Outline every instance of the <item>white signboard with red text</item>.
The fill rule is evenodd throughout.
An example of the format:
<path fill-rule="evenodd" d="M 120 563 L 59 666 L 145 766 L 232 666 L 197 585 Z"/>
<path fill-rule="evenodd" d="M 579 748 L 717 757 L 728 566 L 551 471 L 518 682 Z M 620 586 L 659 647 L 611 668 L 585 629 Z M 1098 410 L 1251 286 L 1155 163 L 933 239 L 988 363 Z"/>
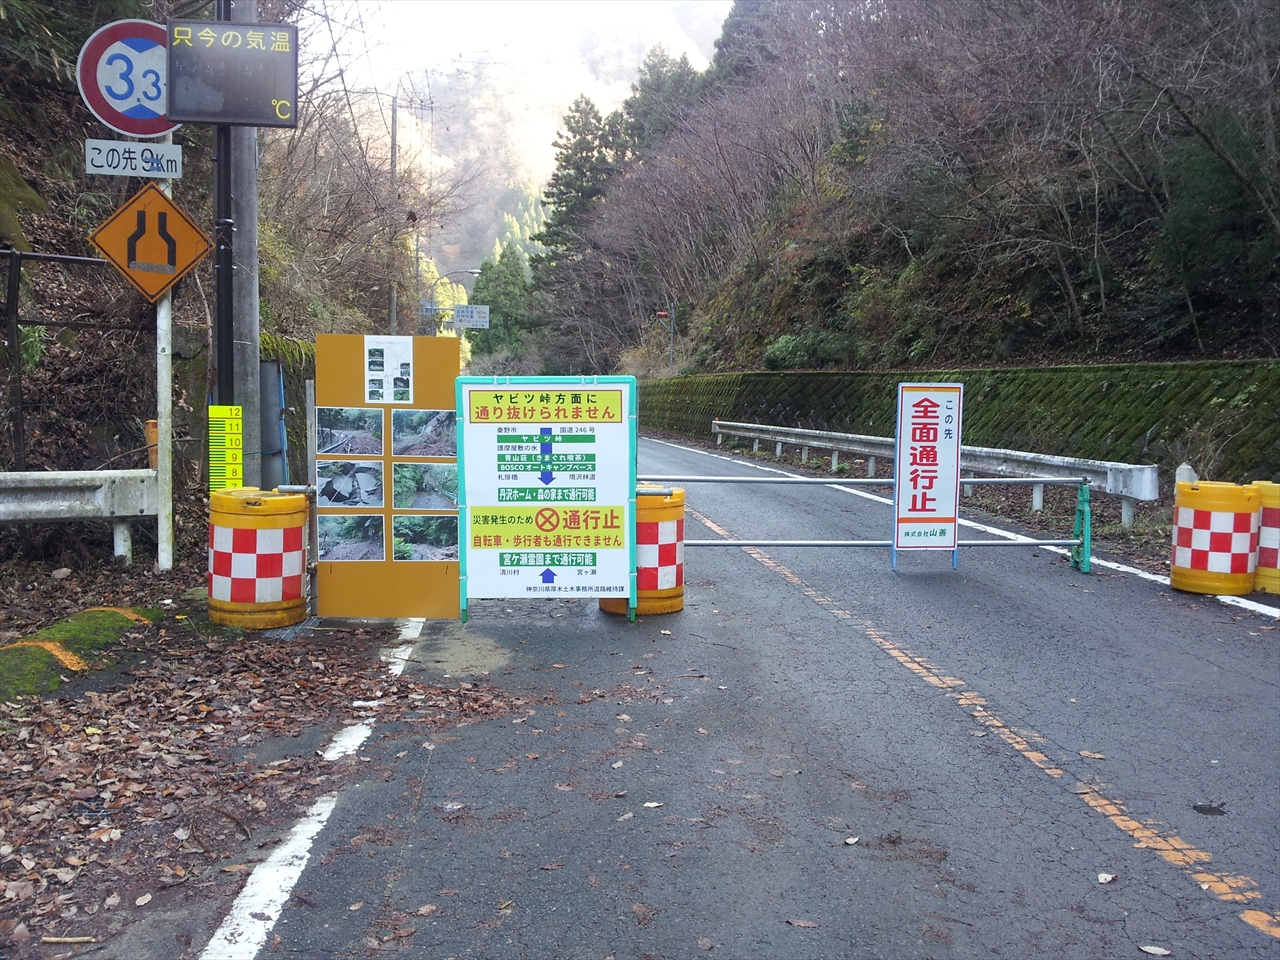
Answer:
<path fill-rule="evenodd" d="M 894 550 L 935 549 L 955 550 L 957 542 L 963 384 L 949 383 L 928 384 L 900 383 L 898 393 L 894 502 L 895 507 Z"/>

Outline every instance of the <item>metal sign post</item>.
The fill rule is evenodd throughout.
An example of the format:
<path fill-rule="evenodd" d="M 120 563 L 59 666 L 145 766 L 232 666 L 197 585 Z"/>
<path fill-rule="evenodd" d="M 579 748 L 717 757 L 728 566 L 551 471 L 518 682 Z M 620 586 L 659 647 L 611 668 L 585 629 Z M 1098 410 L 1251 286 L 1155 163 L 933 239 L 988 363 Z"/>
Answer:
<path fill-rule="evenodd" d="M 900 383 L 899 387 L 895 460 L 894 498 L 895 518 L 891 567 L 897 569 L 897 550 L 951 550 L 953 567 L 958 566 L 957 544 L 963 383 Z"/>

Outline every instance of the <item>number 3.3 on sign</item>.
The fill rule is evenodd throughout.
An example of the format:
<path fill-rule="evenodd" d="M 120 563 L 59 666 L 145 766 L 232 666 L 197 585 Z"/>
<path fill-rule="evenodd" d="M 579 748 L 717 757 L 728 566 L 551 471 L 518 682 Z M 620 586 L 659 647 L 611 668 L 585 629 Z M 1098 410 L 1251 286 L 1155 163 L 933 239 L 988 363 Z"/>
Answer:
<path fill-rule="evenodd" d="M 148 144 L 96 139 L 86 139 L 85 144 L 85 172 L 89 174 L 147 177 L 165 179 L 180 179 L 182 175 L 182 146 L 175 144 Z"/>

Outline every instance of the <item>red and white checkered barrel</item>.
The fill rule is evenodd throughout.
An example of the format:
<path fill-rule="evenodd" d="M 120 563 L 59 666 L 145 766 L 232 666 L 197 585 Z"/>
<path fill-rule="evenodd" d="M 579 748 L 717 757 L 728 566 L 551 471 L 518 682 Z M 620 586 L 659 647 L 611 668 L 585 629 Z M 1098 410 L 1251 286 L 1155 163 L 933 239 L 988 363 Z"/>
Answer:
<path fill-rule="evenodd" d="M 1273 594 L 1280 594 L 1280 484 L 1267 481 L 1257 481 L 1251 485 L 1259 492 L 1259 533 L 1257 566 L 1255 573 L 1255 588 Z"/>
<path fill-rule="evenodd" d="M 305 540 L 309 505 L 305 495 L 285 494 L 248 487 L 211 492 L 210 501 L 208 597 L 210 619 L 216 623 L 250 629 L 281 627 L 300 622 L 306 617 L 306 559 Z"/>
<path fill-rule="evenodd" d="M 1253 488 L 1226 483 L 1200 481 L 1178 483 L 1175 496 L 1171 582 L 1174 589 L 1205 594 L 1243 595 L 1253 591 L 1258 552 L 1259 532 L 1258 492 Z"/>
<path fill-rule="evenodd" d="M 661 489 L 648 493 L 643 485 L 637 487 L 636 532 L 637 615 L 677 612 L 683 608 L 684 592 L 684 532 L 685 492 L 682 488 Z M 599 601 L 602 610 L 621 614 L 627 613 L 627 600 L 623 598 L 604 598 Z"/>

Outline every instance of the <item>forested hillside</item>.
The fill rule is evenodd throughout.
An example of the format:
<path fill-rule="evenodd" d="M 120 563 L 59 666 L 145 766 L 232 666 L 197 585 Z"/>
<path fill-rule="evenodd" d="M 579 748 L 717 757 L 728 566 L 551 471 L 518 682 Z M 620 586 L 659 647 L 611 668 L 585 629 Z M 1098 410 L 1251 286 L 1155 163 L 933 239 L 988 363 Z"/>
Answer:
<path fill-rule="evenodd" d="M 1276 130 L 1280 109 L 1280 8 L 1268 0 L 886 0 L 869 3 L 737 0 L 707 72 L 653 50 L 622 109 L 604 117 L 585 96 L 571 106 L 558 141 L 557 169 L 544 194 L 550 214 L 517 308 L 487 343 L 511 366 L 537 358 L 545 370 L 666 375 L 668 343 L 654 312 L 676 302 L 676 370 L 893 367 L 1276 356 L 1280 348 L 1280 162 Z"/>

